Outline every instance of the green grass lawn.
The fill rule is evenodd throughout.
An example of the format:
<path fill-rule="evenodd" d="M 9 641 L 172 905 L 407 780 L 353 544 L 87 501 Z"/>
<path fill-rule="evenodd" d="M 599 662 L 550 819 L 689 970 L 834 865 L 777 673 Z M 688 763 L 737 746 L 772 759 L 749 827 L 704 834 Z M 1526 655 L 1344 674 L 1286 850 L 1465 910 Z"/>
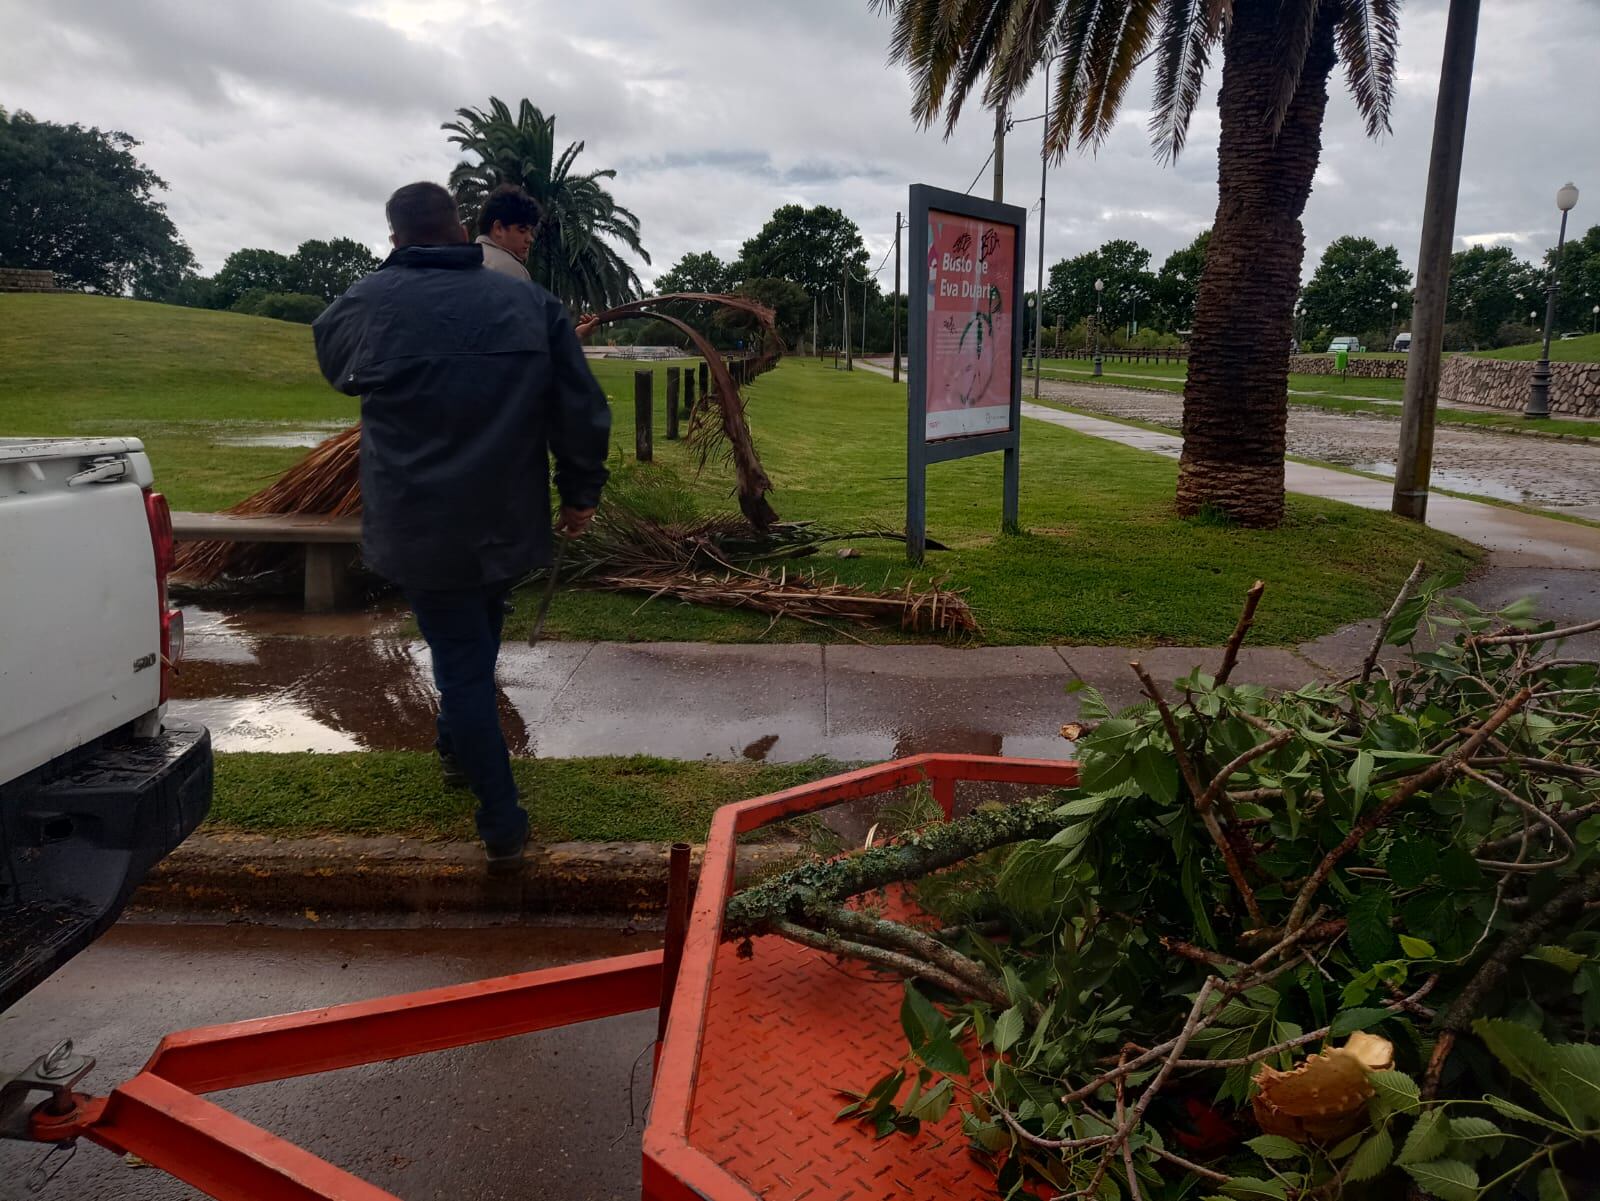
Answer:
<path fill-rule="evenodd" d="M 1557 337 L 1551 341 L 1550 356 L 1552 361 L 1569 362 L 1600 362 L 1600 335 L 1588 334 L 1572 339 L 1563 340 Z M 1478 357 L 1525 361 L 1540 359 L 1542 352 L 1542 343 L 1537 342 L 1488 351 L 1475 352 Z"/>
<path fill-rule="evenodd" d="M 1291 403 L 1345 412 L 1363 412 L 1398 417 L 1405 381 L 1293 373 L 1288 376 Z M 1104 363 L 1105 375 L 1095 380 L 1090 362 L 1073 360 L 1070 366 L 1045 365 L 1044 377 L 1102 386 L 1146 387 L 1182 393 L 1186 370 L 1182 364 Z M 1516 412 L 1487 409 L 1481 411 L 1439 407 L 1436 420 L 1442 424 L 1600 439 L 1600 423 L 1554 418 L 1530 420 Z M 1384 400 L 1396 403 L 1375 403 Z"/>
<path fill-rule="evenodd" d="M 331 832 L 359 836 L 394 835 L 467 840 L 475 838 L 471 793 L 442 787 L 437 758 L 429 752 L 362 752 L 341 754 L 218 753 L 214 798 L 207 828 L 289 836 Z M 512 765 L 538 841 L 703 841 L 713 813 L 720 805 L 778 791 L 846 770 L 845 766 L 822 758 L 792 765 L 673 761 L 637 756 L 556 760 L 516 759 Z"/>
<path fill-rule="evenodd" d="M 966 593 L 990 643 L 1213 644 L 1226 640 L 1249 582 L 1262 577 L 1270 585 L 1252 639 L 1263 644 L 1291 644 L 1381 611 L 1417 558 L 1451 571 L 1468 567 L 1478 556 L 1464 543 L 1383 514 L 1291 496 L 1286 524 L 1278 531 L 1248 531 L 1172 514 L 1176 466 L 1171 460 L 1029 421 L 1023 438 L 1021 535 L 1000 536 L 1001 471 L 997 455 L 933 466 L 929 478 L 929 534 L 951 546 L 913 573 L 897 543 L 863 541 L 854 560 L 826 554 L 799 563 L 872 588 L 941 579 Z M 84 296 L 0 296 L 0 377 L 6 434 L 122 434 L 146 439 L 161 487 L 179 508 L 218 508 L 243 497 L 304 453 L 303 449 L 230 447 L 220 441 L 234 435 L 349 423 L 356 403 L 326 388 L 315 370 L 308 327 L 255 318 Z M 791 358 L 748 390 L 750 424 L 775 488 L 771 501 L 785 520 L 813 519 L 848 528 L 902 526 L 905 493 L 903 389 L 876 375 Z M 794 620 L 770 627 L 767 617 L 627 596 L 563 590 L 552 610 L 548 631 L 555 637 L 649 640 L 837 640 L 845 636 Z M 690 488 L 704 511 L 732 510 L 730 473 L 718 462 L 698 474 L 683 445 L 664 442 L 658 423 L 657 463 L 634 469 Z M 616 464 L 633 457 L 632 363 L 599 363 L 596 373 L 614 400 Z M 528 592 L 509 631 L 525 630 L 535 598 Z"/>

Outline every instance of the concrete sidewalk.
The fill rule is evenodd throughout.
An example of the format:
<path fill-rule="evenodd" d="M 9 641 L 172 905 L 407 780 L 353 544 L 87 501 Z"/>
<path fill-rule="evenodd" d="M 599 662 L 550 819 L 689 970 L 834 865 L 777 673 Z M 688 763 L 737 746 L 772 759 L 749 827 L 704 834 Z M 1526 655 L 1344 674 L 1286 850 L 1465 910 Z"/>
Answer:
<path fill-rule="evenodd" d="M 1139 658 L 1158 679 L 1171 680 L 1198 666 L 1214 671 L 1221 657 L 1217 648 L 856 646 L 806 644 L 552 643 L 532 647 L 508 642 L 498 663 L 502 722 L 515 754 L 551 757 L 645 754 L 682 759 L 797 761 L 819 754 L 847 761 L 875 761 L 927 751 L 961 751 L 1033 757 L 1065 757 L 1073 748 L 1058 737 L 1061 724 L 1077 717 L 1080 697 L 1065 694 L 1066 684 L 1081 677 L 1104 692 L 1113 709 L 1133 702 L 1138 689 L 1128 661 Z M 219 613 L 187 609 L 188 651 L 173 712 L 207 724 L 220 751 L 422 750 L 431 747 L 434 703 L 427 648 L 402 636 L 396 614 L 359 624 L 355 615 Z M 1565 626 L 1600 614 L 1600 572 L 1538 567 L 1499 567 L 1482 574 L 1459 592 L 1489 609 L 1532 595 L 1542 615 Z M 1246 648 L 1235 679 L 1282 688 L 1344 675 L 1361 663 L 1376 623 L 1363 622 L 1297 648 Z M 1600 654 L 1600 635 L 1573 641 L 1574 653 Z"/>

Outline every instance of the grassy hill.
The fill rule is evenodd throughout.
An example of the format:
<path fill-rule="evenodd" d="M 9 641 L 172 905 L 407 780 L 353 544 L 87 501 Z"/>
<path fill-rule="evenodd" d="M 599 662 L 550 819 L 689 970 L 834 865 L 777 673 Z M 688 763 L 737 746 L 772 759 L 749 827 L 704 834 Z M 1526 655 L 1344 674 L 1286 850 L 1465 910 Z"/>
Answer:
<path fill-rule="evenodd" d="M 1456 540 L 1381 513 L 1291 496 L 1287 523 L 1278 531 L 1245 531 L 1213 521 L 1179 519 L 1171 511 L 1177 465 L 1167 459 L 1031 421 L 1024 430 L 1021 536 L 999 536 L 1001 473 L 997 455 L 938 465 L 929 472 L 929 531 L 952 549 L 930 555 L 928 569 L 912 572 L 895 542 L 861 541 L 858 558 L 812 560 L 819 570 L 873 588 L 940 576 L 967 593 L 991 643 L 1217 643 L 1228 638 L 1245 590 L 1259 576 L 1270 586 L 1251 640 L 1262 644 L 1294 642 L 1380 612 L 1418 557 L 1445 571 L 1469 566 L 1476 554 Z M 304 453 L 303 446 L 236 445 L 241 436 L 305 435 L 308 442 L 355 420 L 358 404 L 326 387 L 315 369 L 309 328 L 265 319 L 88 296 L 0 296 L 0 434 L 119 434 L 144 438 L 161 485 L 179 508 L 220 508 L 249 494 Z M 900 527 L 904 521 L 905 391 L 879 376 L 790 359 L 747 394 L 753 435 L 776 487 L 772 501 L 786 520 L 820 520 L 843 528 Z M 571 638 L 749 640 L 843 638 L 797 620 L 772 625 L 760 615 L 588 592 L 563 592 L 551 612 L 550 633 Z M 593 365 L 614 403 L 613 463 L 620 472 L 676 480 L 704 513 L 731 511 L 731 475 L 716 461 L 701 472 L 684 446 L 663 440 L 658 370 L 656 464 L 633 465 L 632 375 L 635 363 Z"/>
<path fill-rule="evenodd" d="M 1552 340 L 1550 351 L 1551 360 L 1565 362 L 1600 362 L 1600 335 L 1590 334 L 1567 340 Z M 1542 352 L 1541 342 L 1492 350 L 1476 352 L 1476 357 L 1512 360 L 1538 360 Z"/>

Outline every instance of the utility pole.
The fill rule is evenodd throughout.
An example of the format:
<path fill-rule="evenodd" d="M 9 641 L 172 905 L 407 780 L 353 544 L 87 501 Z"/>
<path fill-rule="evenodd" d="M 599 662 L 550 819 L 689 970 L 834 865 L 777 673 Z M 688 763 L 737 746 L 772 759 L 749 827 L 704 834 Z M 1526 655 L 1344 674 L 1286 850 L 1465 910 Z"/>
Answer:
<path fill-rule="evenodd" d="M 897 211 L 896 218 L 895 245 L 895 270 L 894 293 L 892 304 L 892 340 L 893 354 L 892 381 L 898 383 L 900 379 L 900 331 L 899 310 L 901 271 L 901 246 L 902 214 Z"/>
<path fill-rule="evenodd" d="M 1448 14 L 1420 243 L 1411 343 L 1405 384 L 1401 433 L 1391 511 L 1422 523 L 1426 518 L 1451 256 L 1481 0 L 1451 0 Z"/>
<path fill-rule="evenodd" d="M 996 121 L 995 125 L 994 144 L 993 199 L 997 204 L 1003 202 L 1004 184 L 1004 142 L 1007 120 L 1005 106 L 998 106 L 995 111 Z"/>
<path fill-rule="evenodd" d="M 847 265 L 842 268 L 841 275 L 841 323 L 841 338 L 845 357 L 846 371 L 853 371 L 853 364 L 848 323 L 849 310 L 848 291 L 849 272 Z"/>
<path fill-rule="evenodd" d="M 869 285 L 872 277 L 865 277 L 862 281 L 863 285 L 862 296 L 862 318 L 860 335 L 861 357 L 866 358 L 867 354 L 867 317 Z"/>
<path fill-rule="evenodd" d="M 813 335 L 811 349 L 812 357 L 820 357 L 818 342 L 818 304 L 816 295 L 814 293 L 813 298 Z"/>
<path fill-rule="evenodd" d="M 1043 288 L 1045 256 L 1044 251 L 1046 211 L 1046 193 L 1048 158 L 1047 150 L 1050 119 L 1050 70 L 1054 59 L 1047 60 L 1044 73 L 1045 83 L 1044 109 L 1046 116 L 1042 123 L 1041 146 L 1041 190 L 1039 206 L 1040 214 L 1035 303 L 1034 373 L 1033 397 L 1037 401 L 1040 397 L 1042 368 L 1040 360 L 1044 314 L 1044 292 Z"/>

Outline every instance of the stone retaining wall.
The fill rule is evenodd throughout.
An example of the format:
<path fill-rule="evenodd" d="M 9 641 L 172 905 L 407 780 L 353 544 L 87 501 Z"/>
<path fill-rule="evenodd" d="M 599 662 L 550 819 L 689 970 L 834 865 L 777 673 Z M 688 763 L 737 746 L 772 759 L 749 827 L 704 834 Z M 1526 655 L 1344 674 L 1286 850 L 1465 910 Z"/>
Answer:
<path fill-rule="evenodd" d="M 42 270 L 0 267 L 0 292 L 26 292 L 33 293 L 58 291 L 54 276 L 49 270 Z"/>
<path fill-rule="evenodd" d="M 1527 403 L 1534 362 L 1485 359 L 1453 354 L 1446 358 L 1442 371 L 1439 394 L 1441 400 L 1508 410 L 1522 410 Z M 1549 406 L 1552 413 L 1591 417 L 1600 416 L 1600 363 L 1558 363 L 1552 364 Z"/>
<path fill-rule="evenodd" d="M 1347 376 L 1355 378 L 1404 379 L 1406 372 L 1406 360 L 1367 358 L 1360 354 L 1354 354 L 1349 356 Z M 1330 375 L 1337 374 L 1334 357 L 1330 355 L 1308 355 L 1303 354 L 1289 357 L 1289 372 L 1297 374 Z"/>

